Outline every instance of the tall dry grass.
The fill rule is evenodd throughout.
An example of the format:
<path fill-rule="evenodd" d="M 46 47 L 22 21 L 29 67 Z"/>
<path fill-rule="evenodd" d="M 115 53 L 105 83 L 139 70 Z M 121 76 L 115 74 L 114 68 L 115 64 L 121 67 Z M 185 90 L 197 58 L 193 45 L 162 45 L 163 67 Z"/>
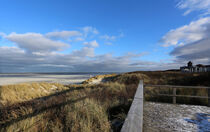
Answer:
<path fill-rule="evenodd" d="M 105 110 L 100 104 L 100 103 L 93 99 L 86 99 L 83 101 L 79 102 L 72 105 L 68 105 L 64 107 L 64 111 L 65 119 L 64 117 L 65 127 L 65 131 L 78 132 L 103 132 L 109 132 L 110 130 L 110 124 L 108 120 L 108 116 Z"/>
<path fill-rule="evenodd" d="M 85 131 L 89 132 L 94 131 L 98 132 L 103 131 L 107 131 L 107 132 L 111 130 L 110 116 L 113 112 L 109 110 L 114 107 L 119 106 L 124 104 L 128 98 L 127 90 L 125 85 L 114 82 L 115 83 L 107 83 L 95 85 L 71 85 L 65 86 L 65 90 L 62 91 L 62 94 L 57 93 L 57 95 L 51 94 L 42 98 L 38 98 L 33 99 L 27 98 L 26 101 L 22 101 L 20 96 L 16 99 L 19 101 L 13 101 L 19 103 L 14 103 L 0 110 L 0 116 L 2 117 L 0 120 L 1 131 L 7 131 L 7 132 L 16 130 L 21 131 L 70 131 L 74 132 L 81 131 Z M 19 96 L 23 94 L 19 94 L 15 96 Z M 133 96 L 128 96 L 131 98 Z M 7 102 L 12 102 L 11 100 Z"/>
<path fill-rule="evenodd" d="M 8 85 L 0 86 L 0 106 L 10 105 L 16 103 L 27 101 L 32 99 L 49 95 L 60 91 L 68 89 L 68 88 L 61 84 L 55 83 L 47 83 L 43 82 L 41 83 L 24 83 L 20 84 Z"/>

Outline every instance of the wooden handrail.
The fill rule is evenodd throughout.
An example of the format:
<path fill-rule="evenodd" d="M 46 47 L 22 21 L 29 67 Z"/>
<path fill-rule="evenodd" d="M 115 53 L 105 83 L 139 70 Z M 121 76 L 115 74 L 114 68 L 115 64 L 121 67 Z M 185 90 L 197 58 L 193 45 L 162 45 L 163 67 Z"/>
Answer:
<path fill-rule="evenodd" d="M 159 96 L 163 96 L 176 97 L 183 97 L 196 98 L 208 99 L 210 97 L 204 96 L 197 96 L 183 95 L 177 95 L 163 94 L 156 94 Z"/>
<path fill-rule="evenodd" d="M 137 89 L 134 99 L 130 108 L 127 116 L 124 123 L 122 128 L 121 131 L 122 132 L 142 132 L 143 130 L 143 81 L 140 81 L 140 82 Z"/>
<path fill-rule="evenodd" d="M 170 85 L 155 85 L 145 84 L 144 87 L 161 87 L 166 88 L 164 87 L 169 88 L 197 88 L 197 89 L 201 88 L 206 89 L 210 89 L 210 87 L 202 86 L 184 86 Z"/>
<path fill-rule="evenodd" d="M 184 97 L 195 98 L 199 98 L 208 99 L 208 105 L 210 108 L 210 87 L 202 86 L 185 86 L 169 85 L 153 85 L 147 84 L 143 86 L 146 87 L 152 87 L 167 88 L 173 88 L 173 95 L 169 94 L 158 94 L 158 96 L 166 96 L 173 97 L 173 104 L 176 104 L 176 97 Z M 176 95 L 176 89 L 179 88 L 186 88 L 201 89 L 207 89 L 208 91 L 208 95 L 206 96 L 198 96 L 182 95 Z"/>
<path fill-rule="evenodd" d="M 130 108 L 128 114 L 122 127 L 121 132 L 142 132 L 143 130 L 143 103 L 144 97 L 143 92 L 144 87 L 156 87 L 173 88 L 173 95 L 167 94 L 156 94 L 159 96 L 166 96 L 173 97 L 173 103 L 176 104 L 176 97 L 182 97 L 199 98 L 203 98 L 208 99 L 208 106 L 210 106 L 210 87 L 200 86 L 183 86 L 165 85 L 144 85 L 142 80 L 140 82 L 137 89 L 134 99 Z M 176 89 L 179 88 L 201 88 L 208 89 L 208 96 L 199 96 L 181 95 L 177 95 L 176 93 Z"/>

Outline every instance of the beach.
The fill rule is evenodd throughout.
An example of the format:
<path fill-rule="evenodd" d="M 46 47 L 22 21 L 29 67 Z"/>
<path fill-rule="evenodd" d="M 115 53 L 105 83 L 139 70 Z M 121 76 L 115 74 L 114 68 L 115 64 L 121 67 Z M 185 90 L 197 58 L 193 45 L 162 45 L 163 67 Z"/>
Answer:
<path fill-rule="evenodd" d="M 11 74 L 0 74 L 0 85 L 16 84 L 19 83 L 37 82 L 47 82 L 54 83 L 69 84 L 73 84 L 77 83 L 77 84 L 82 82 L 87 79 L 96 75 L 102 74 L 104 73 L 64 73 L 66 74 L 62 73 L 15 73 Z"/>

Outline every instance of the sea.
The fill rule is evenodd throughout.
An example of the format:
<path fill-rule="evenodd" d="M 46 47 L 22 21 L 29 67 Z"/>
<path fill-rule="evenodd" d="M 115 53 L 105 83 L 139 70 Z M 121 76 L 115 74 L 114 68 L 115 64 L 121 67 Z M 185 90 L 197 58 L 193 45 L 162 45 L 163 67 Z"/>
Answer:
<path fill-rule="evenodd" d="M 78 84 L 91 77 L 98 75 L 110 74 L 114 73 L 118 74 L 121 72 L 53 72 L 55 73 L 49 72 L 51 73 L 0 73 L 0 85 L 4 85 L 21 83 L 34 82 L 48 82 L 53 83 L 70 84 Z"/>

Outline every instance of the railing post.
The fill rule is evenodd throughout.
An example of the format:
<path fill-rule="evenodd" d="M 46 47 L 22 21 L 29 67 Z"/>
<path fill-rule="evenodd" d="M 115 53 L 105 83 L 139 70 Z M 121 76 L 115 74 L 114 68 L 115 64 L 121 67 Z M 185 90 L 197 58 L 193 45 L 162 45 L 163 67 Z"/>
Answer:
<path fill-rule="evenodd" d="M 176 88 L 173 88 L 173 104 L 176 104 Z"/>
<path fill-rule="evenodd" d="M 208 107 L 210 107 L 210 88 L 208 88 Z"/>

